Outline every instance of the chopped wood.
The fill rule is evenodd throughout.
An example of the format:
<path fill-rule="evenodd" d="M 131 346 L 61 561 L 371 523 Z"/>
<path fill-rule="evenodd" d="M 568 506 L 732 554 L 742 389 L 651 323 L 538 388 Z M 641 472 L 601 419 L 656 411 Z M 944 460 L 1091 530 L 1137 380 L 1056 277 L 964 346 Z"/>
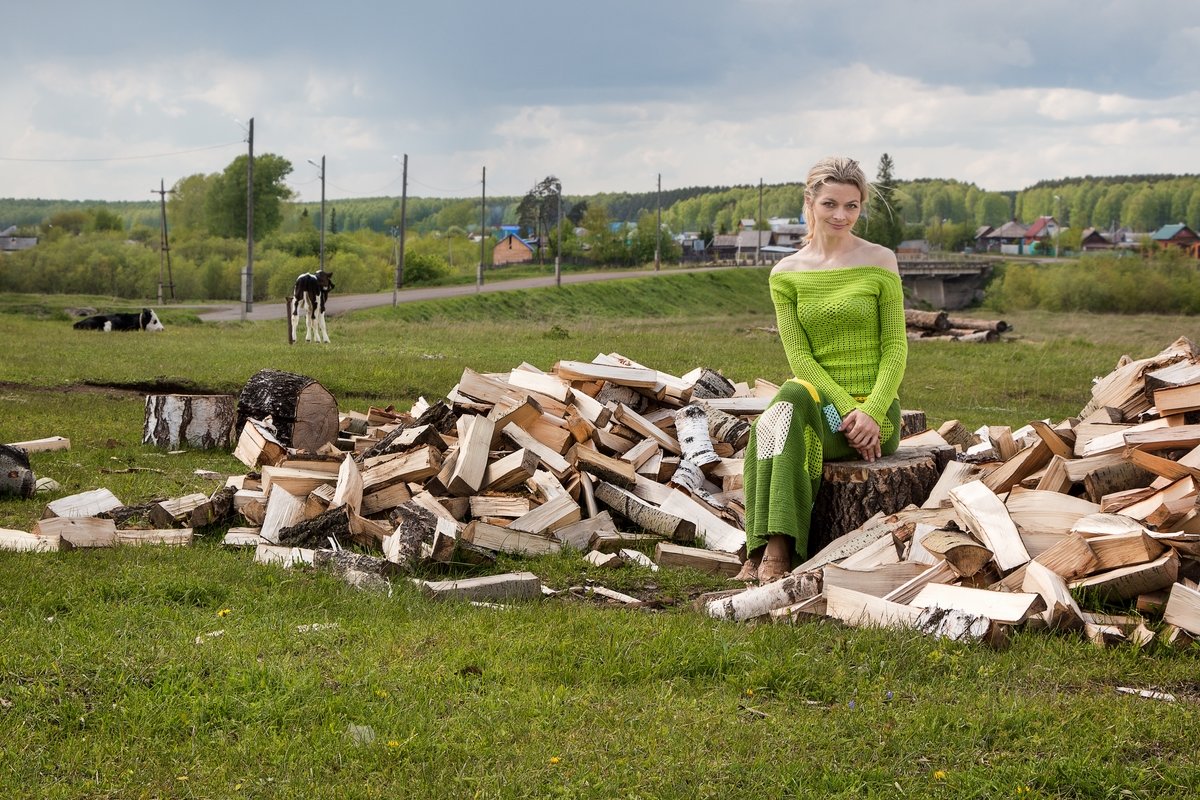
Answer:
<path fill-rule="evenodd" d="M 123 546 L 159 545 L 172 546 L 190 546 L 193 541 L 193 531 L 189 528 L 182 529 L 150 530 L 118 530 L 116 534 L 116 545 Z"/>
<path fill-rule="evenodd" d="M 897 603 L 850 589 L 831 585 L 822 591 L 826 602 L 826 615 L 854 627 L 874 627 L 898 629 L 914 628 L 922 610 L 915 606 Z"/>
<path fill-rule="evenodd" d="M 277 564 L 284 568 L 290 568 L 297 565 L 312 565 L 314 550 L 308 549 L 282 546 L 270 544 L 259 544 L 255 552 L 255 562 L 262 564 Z"/>
<path fill-rule="evenodd" d="M 827 587 L 834 586 L 851 589 L 878 597 L 883 597 L 922 574 L 929 568 L 925 565 L 913 562 L 899 562 L 868 569 L 850 569 L 834 564 L 828 564 L 822 568 L 822 586 Z"/>
<path fill-rule="evenodd" d="M 733 621 L 744 621 L 765 616 L 775 609 L 791 605 L 821 593 L 820 576 L 813 573 L 792 573 L 777 581 L 761 586 L 748 589 L 732 596 L 715 599 L 706 604 L 705 613 L 712 618 Z"/>
<path fill-rule="evenodd" d="M 950 499 L 959 516 L 971 532 L 989 549 L 993 552 L 996 563 L 1004 571 L 1012 570 L 1031 559 L 1012 520 L 1003 504 L 992 490 L 979 480 L 950 489 Z"/>
<path fill-rule="evenodd" d="M 41 536 L 22 531 L 0 528 L 0 550 L 20 552 L 50 552 L 59 550 L 61 546 L 61 539 L 55 534 Z"/>
<path fill-rule="evenodd" d="M 587 472 L 599 479 L 627 489 L 632 489 L 636 484 L 636 468 L 632 463 L 605 455 L 587 447 L 576 445 L 567 453 L 567 459 L 579 470 Z"/>
<path fill-rule="evenodd" d="M 60 436 L 52 436 L 37 439 L 8 443 L 7 446 L 21 449 L 28 453 L 34 453 L 67 450 L 71 449 L 71 443 L 69 438 Z"/>
<path fill-rule="evenodd" d="M 992 551 L 967 534 L 957 530 L 935 529 L 920 540 L 922 547 L 949 563 L 957 575 L 964 577 L 970 577 L 980 572 L 993 557 Z"/>
<path fill-rule="evenodd" d="M 1166 554 L 1151 562 L 1102 572 L 1070 583 L 1070 588 L 1094 594 L 1104 600 L 1126 600 L 1135 598 L 1139 595 L 1167 588 L 1177 580 L 1180 561 L 1178 554 L 1173 550 L 1168 550 Z"/>
<path fill-rule="evenodd" d="M 596 537 L 601 534 L 618 534 L 617 529 L 608 511 L 604 510 L 593 516 L 558 529 L 554 533 L 554 537 L 565 546 L 581 551 L 586 551 L 591 548 Z"/>
<path fill-rule="evenodd" d="M 1200 591 L 1194 588 L 1186 586 L 1180 583 L 1175 583 L 1171 588 L 1163 613 L 1164 621 L 1195 636 L 1200 636 Z"/>
<path fill-rule="evenodd" d="M 39 520 L 32 528 L 32 535 L 45 538 L 59 537 L 61 549 L 78 549 L 100 547 L 113 547 L 116 543 L 116 525 L 112 519 L 93 517 L 85 517 L 67 518 L 57 517 Z"/>
<path fill-rule="evenodd" d="M 1043 440 L 1038 440 L 1035 444 L 1012 455 L 999 467 L 993 470 L 981 479 L 984 484 L 995 493 L 1000 494 L 1008 491 L 1023 480 L 1046 466 L 1054 454 Z"/>
<path fill-rule="evenodd" d="M 951 461 L 944 468 L 938 480 L 921 506 L 925 508 L 936 508 L 950 505 L 949 493 L 950 489 L 978 478 L 979 468 L 967 462 Z"/>
<path fill-rule="evenodd" d="M 558 361 L 553 368 L 554 374 L 567 381 L 604 381 L 616 385 L 634 388 L 654 388 L 659 382 L 657 372 L 649 369 L 572 361 Z"/>
<path fill-rule="evenodd" d="M 1032 614 L 1045 609 L 1045 604 L 1039 594 L 1027 592 L 1000 592 L 946 584 L 931 584 L 926 585 L 908 604 L 918 608 L 936 607 L 957 609 L 973 614 L 985 616 L 998 623 L 1015 625 L 1021 623 Z"/>
<path fill-rule="evenodd" d="M 519 555 L 539 555 L 558 552 L 561 548 L 560 542 L 551 537 L 472 520 L 463 530 L 459 538 L 488 550 Z"/>
<path fill-rule="evenodd" d="M 46 504 L 42 517 L 87 517 L 96 516 L 120 508 L 124 505 L 111 491 L 105 488 L 101 488 L 60 498 Z"/>
<path fill-rule="evenodd" d="M 505 491 L 517 486 L 534 475 L 540 462 L 537 454 L 530 450 L 521 448 L 509 454 L 490 463 L 485 471 L 482 482 L 483 489 L 490 491 Z"/>
<path fill-rule="evenodd" d="M 226 532 L 222 542 L 224 546 L 236 548 L 247 547 L 256 547 L 260 544 L 270 544 L 260 535 L 258 527 L 232 527 Z"/>
<path fill-rule="evenodd" d="M 959 578 L 947 562 L 941 561 L 929 567 L 913 578 L 884 595 L 883 599 L 893 602 L 907 604 L 926 585 L 932 583 L 949 583 Z"/>
<path fill-rule="evenodd" d="M 736 576 L 741 568 L 742 560 L 738 555 L 703 548 L 680 545 L 668 542 L 660 542 L 656 545 L 654 559 L 661 567 L 683 567 L 695 569 L 710 575 Z"/>
<path fill-rule="evenodd" d="M 1072 596 L 1066 582 L 1061 576 L 1034 560 L 1025 565 L 1021 591 L 1027 593 L 1037 593 L 1047 607 L 1042 616 L 1050 627 L 1071 630 L 1084 627 L 1083 613 L 1078 604 Z"/>
<path fill-rule="evenodd" d="M 559 529 L 579 521 L 582 517 L 581 509 L 568 493 L 564 493 L 553 498 L 512 521 L 509 528 L 515 531 L 522 531 L 542 535 L 549 535 Z"/>
<path fill-rule="evenodd" d="M 616 568 L 625 564 L 623 557 L 617 553 L 607 553 L 597 550 L 593 550 L 584 555 L 584 560 L 594 567 L 601 568 Z"/>
<path fill-rule="evenodd" d="M 615 485 L 601 481 L 595 487 L 596 499 L 617 514 L 627 519 L 644 530 L 659 534 L 675 541 L 689 541 L 694 540 L 697 526 L 695 522 L 664 511 L 653 505 L 642 500 L 635 495 Z"/>
<path fill-rule="evenodd" d="M 1011 519 L 1024 534 L 1034 531 L 1050 533 L 1067 534 L 1080 519 L 1099 511 L 1099 505 L 1083 499 L 1060 493 L 1034 489 L 1014 488 L 1009 494 L 1004 504 Z"/>
<path fill-rule="evenodd" d="M 709 421 L 705 408 L 697 404 L 690 404 L 676 411 L 674 415 L 677 434 L 683 458 L 699 467 L 704 467 L 718 461 L 720 457 L 715 453 L 709 431 Z"/>
<path fill-rule="evenodd" d="M 1155 560 L 1167 549 L 1165 545 L 1151 538 L 1145 531 L 1134 533 L 1091 537 L 1086 540 L 1096 559 L 1093 571 L 1104 571 L 1143 563 Z"/>
<path fill-rule="evenodd" d="M 168 499 L 151 504 L 148 513 L 151 521 L 160 528 L 166 529 L 171 528 L 190 519 L 192 511 L 207 501 L 207 496 L 201 493 L 193 493 L 181 497 Z"/>

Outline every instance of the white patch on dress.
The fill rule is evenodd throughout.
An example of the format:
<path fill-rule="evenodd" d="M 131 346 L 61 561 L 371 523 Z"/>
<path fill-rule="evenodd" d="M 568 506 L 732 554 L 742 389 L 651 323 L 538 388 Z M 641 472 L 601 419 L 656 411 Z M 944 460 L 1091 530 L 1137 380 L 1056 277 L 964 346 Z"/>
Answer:
<path fill-rule="evenodd" d="M 785 401 L 780 401 L 772 405 L 761 415 L 756 424 L 757 459 L 762 460 L 768 460 L 782 453 L 789 433 L 794 411 L 794 405 Z"/>

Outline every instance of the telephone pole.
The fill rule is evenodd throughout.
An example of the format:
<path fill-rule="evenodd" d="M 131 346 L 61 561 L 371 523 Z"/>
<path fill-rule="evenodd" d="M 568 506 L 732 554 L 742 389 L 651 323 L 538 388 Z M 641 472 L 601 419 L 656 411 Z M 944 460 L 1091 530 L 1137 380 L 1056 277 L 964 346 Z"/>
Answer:
<path fill-rule="evenodd" d="M 165 200 L 165 194 L 174 192 L 174 190 L 165 190 L 165 183 L 160 177 L 160 190 L 151 190 L 151 192 L 160 194 L 161 221 L 160 226 L 160 270 L 157 291 L 157 299 L 159 304 L 163 304 L 163 267 L 165 258 L 171 296 L 171 300 L 175 299 L 173 276 L 170 265 L 169 246 Z"/>
<path fill-rule="evenodd" d="M 320 169 L 321 189 L 320 222 L 320 242 L 319 269 L 323 271 L 325 268 L 325 229 L 326 225 L 325 208 L 325 158 L 324 154 L 321 158 L 320 166 L 311 160 L 307 162 Z"/>
<path fill-rule="evenodd" d="M 242 307 L 241 320 L 245 321 L 247 313 L 253 311 L 253 205 L 254 121 L 251 117 L 248 126 L 247 199 L 247 263 L 243 278 L 242 295 L 243 303 Z"/>
<path fill-rule="evenodd" d="M 561 260 L 562 238 L 562 190 L 561 181 L 556 181 L 557 207 L 557 239 L 555 257 L 555 278 L 557 287 L 561 287 Z"/>
<path fill-rule="evenodd" d="M 756 243 L 755 266 L 761 265 L 761 241 L 762 231 L 759 226 L 763 224 L 763 181 L 760 176 L 758 199 L 758 219 L 755 227 Z"/>
<path fill-rule="evenodd" d="M 482 169 L 481 215 L 481 225 L 480 254 L 477 275 L 477 292 L 483 287 L 483 276 L 485 256 L 486 234 L 486 165 Z"/>
<path fill-rule="evenodd" d="M 393 306 L 397 306 L 398 298 L 398 291 L 402 286 L 404 262 L 406 213 L 407 169 L 408 154 L 404 154 L 402 172 L 402 198 L 401 203 L 398 252 L 395 283 L 393 294 Z"/>
<path fill-rule="evenodd" d="M 658 173 L 657 178 L 656 201 L 656 230 L 655 253 L 655 272 L 659 271 L 661 264 L 661 203 L 660 199 L 661 193 L 661 173 Z"/>

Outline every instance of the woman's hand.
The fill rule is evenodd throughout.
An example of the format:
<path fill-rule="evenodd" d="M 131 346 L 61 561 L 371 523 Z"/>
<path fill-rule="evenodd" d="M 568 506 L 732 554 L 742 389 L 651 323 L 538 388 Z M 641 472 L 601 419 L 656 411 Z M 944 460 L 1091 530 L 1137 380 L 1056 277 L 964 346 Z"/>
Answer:
<path fill-rule="evenodd" d="M 861 410 L 856 408 L 846 415 L 839 430 L 844 434 L 851 447 L 857 451 L 862 459 L 871 462 L 882 456 L 879 424 L 871 417 Z"/>

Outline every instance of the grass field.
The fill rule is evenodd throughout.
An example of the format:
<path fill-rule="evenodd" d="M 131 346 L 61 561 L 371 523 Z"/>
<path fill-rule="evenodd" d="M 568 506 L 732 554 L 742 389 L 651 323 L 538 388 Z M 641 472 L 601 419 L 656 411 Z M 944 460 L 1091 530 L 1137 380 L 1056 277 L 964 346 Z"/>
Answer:
<path fill-rule="evenodd" d="M 41 798 L 708 797 L 957 797 L 1186 798 L 1200 793 L 1195 732 L 1200 721 L 1200 651 L 1097 649 L 1077 639 L 1021 633 L 1003 653 L 895 633 L 841 629 L 826 623 L 798 627 L 719 624 L 689 611 L 688 596 L 720 584 L 690 571 L 653 573 L 634 567 L 596 576 L 574 555 L 501 563 L 499 569 L 531 569 L 555 589 L 592 577 L 613 588 L 661 598 L 654 610 L 616 611 L 568 595 L 500 610 L 431 602 L 400 581 L 390 597 L 353 591 L 326 574 L 257 566 L 246 553 L 224 552 L 214 531 L 189 549 L 141 548 L 0 556 L 0 796 Z M 168 453 L 140 445 L 144 394 L 160 390 L 237 392 L 251 374 L 266 366 L 309 374 L 331 390 L 344 410 L 438 398 L 467 367 L 492 372 L 615 351 L 676 375 L 703 364 L 738 380 L 783 380 L 788 369 L 774 333 L 763 270 L 730 270 L 386 308 L 330 320 L 332 345 L 287 346 L 281 323 L 200 324 L 191 311 L 166 308 L 164 334 L 101 335 L 72 331 L 63 307 L 99 304 L 97 298 L 0 297 L 0 441 L 68 435 L 72 450 L 32 456 L 35 472 L 62 482 L 61 495 L 106 486 L 128 504 L 215 487 L 193 470 L 241 473 L 244 467 L 226 453 Z M 1143 357 L 1196 330 L 1194 318 L 1005 314 L 1015 330 L 996 345 L 913 342 L 901 404 L 926 410 L 932 426 L 956 417 L 972 427 L 1071 416 L 1085 404 L 1092 378 L 1110 372 L 1122 354 Z M 29 530 L 48 498 L 0 501 L 0 527 Z M 1116 687 L 1158 688 L 1180 698 L 1169 704 L 1119 694 Z"/>

